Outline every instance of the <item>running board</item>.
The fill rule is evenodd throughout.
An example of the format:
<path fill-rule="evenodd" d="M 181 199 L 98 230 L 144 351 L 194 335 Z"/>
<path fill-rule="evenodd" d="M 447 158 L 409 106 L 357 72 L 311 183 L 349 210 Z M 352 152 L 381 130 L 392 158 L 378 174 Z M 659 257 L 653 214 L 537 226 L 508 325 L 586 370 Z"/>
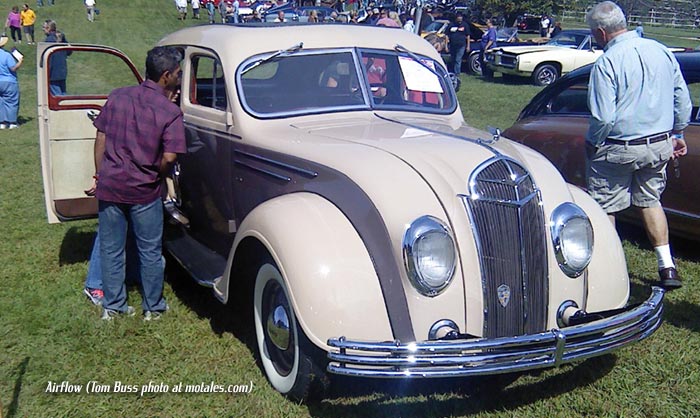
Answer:
<path fill-rule="evenodd" d="M 164 243 L 165 248 L 182 266 L 192 277 L 199 284 L 208 287 L 213 287 L 217 281 L 221 278 L 226 267 L 227 260 L 217 253 L 204 246 L 185 232 L 177 235 L 168 237 Z"/>

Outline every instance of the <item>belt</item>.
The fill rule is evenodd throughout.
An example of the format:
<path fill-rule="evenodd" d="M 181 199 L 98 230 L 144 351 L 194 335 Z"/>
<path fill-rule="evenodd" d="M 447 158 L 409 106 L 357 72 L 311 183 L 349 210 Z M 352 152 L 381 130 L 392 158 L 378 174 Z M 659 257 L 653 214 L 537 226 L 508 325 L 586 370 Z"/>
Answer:
<path fill-rule="evenodd" d="M 630 140 L 622 140 L 607 138 L 605 141 L 606 144 L 625 145 L 642 145 L 651 144 L 669 139 L 670 137 L 670 133 L 667 132 L 653 135 L 646 137 Z"/>

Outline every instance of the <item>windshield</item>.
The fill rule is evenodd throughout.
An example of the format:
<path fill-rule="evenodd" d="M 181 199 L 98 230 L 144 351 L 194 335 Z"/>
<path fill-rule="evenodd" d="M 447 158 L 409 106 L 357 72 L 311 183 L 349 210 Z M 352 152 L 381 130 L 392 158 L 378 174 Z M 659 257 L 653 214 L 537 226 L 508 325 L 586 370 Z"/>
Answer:
<path fill-rule="evenodd" d="M 501 28 L 497 30 L 497 41 L 500 42 L 509 42 L 513 40 L 513 39 L 517 37 L 517 28 L 513 27 L 507 27 L 505 28 Z"/>
<path fill-rule="evenodd" d="M 440 30 L 445 24 L 445 22 L 441 21 L 433 21 L 422 31 L 425 32 L 436 32 Z"/>
<path fill-rule="evenodd" d="M 548 42 L 547 45 L 554 46 L 560 46 L 572 48 L 578 48 L 583 42 L 587 37 L 587 35 L 579 33 L 572 33 L 562 32 L 557 35 Z"/>
<path fill-rule="evenodd" d="M 418 57 L 422 63 L 417 62 L 406 53 L 391 51 L 352 50 L 302 51 L 268 60 L 252 69 L 248 69 L 254 63 L 259 62 L 264 56 L 253 57 L 238 68 L 237 80 L 244 108 L 256 117 L 282 117 L 303 114 L 358 110 L 381 109 L 416 111 L 436 113 L 451 113 L 456 108 L 456 100 L 446 72 L 438 63 L 426 57 Z"/>

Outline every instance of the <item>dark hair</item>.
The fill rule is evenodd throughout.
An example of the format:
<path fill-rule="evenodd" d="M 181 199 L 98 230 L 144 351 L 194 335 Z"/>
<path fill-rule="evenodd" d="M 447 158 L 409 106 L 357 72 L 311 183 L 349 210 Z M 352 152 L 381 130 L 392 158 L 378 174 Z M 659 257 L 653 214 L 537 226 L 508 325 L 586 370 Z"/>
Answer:
<path fill-rule="evenodd" d="M 166 46 L 159 46 L 148 51 L 146 61 L 146 78 L 153 81 L 157 82 L 165 71 L 174 71 L 178 66 L 182 58 L 182 54 L 178 48 Z"/>
<path fill-rule="evenodd" d="M 51 32 L 55 32 L 57 29 L 56 22 L 53 20 L 49 19 L 45 21 L 43 26 L 49 28 L 47 29 Z"/>

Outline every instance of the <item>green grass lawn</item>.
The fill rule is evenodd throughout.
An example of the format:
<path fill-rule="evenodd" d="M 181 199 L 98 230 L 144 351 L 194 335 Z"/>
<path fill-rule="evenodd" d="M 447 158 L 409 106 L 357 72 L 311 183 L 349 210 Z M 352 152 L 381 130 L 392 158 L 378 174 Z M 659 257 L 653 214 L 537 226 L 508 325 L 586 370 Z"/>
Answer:
<path fill-rule="evenodd" d="M 21 45 L 26 60 L 19 72 L 22 98 L 20 130 L 0 131 L 0 337 L 0 395 L 3 417 L 189 417 L 417 417 L 571 417 L 580 416 L 671 417 L 700 415 L 700 290 L 700 257 L 695 243 L 673 240 L 686 286 L 666 297 L 666 321 L 659 331 L 645 342 L 610 355 L 554 370 L 523 376 L 501 391 L 498 384 L 488 380 L 448 381 L 433 383 L 365 382 L 343 379 L 335 380 L 328 398 L 298 405 L 277 394 L 267 383 L 253 355 L 251 335 L 228 307 L 218 304 L 209 291 L 192 283 L 176 268 L 170 264 L 165 292 L 172 309 L 161 321 L 146 324 L 136 317 L 107 324 L 98 321 L 99 311 L 80 294 L 96 226 L 95 220 L 48 226 L 44 207 L 38 142 L 34 46 Z M 87 23 L 81 2 L 59 0 L 56 6 L 37 9 L 38 21 L 53 17 L 71 42 L 108 44 L 125 51 L 142 69 L 146 51 L 162 36 L 188 23 L 178 22 L 172 0 L 131 0 L 127 6 L 104 0 L 96 23 Z M 468 123 L 483 128 L 490 125 L 506 129 L 538 89 L 530 85 L 490 82 L 464 75 L 460 99 Z M 655 272 L 655 260 L 638 228 L 625 227 L 622 231 L 635 300 L 643 297 Z M 171 393 L 176 385 L 211 384 L 249 386 L 250 393 Z M 84 393 L 89 381 L 114 388 L 115 383 L 140 391 L 142 385 L 168 386 L 168 393 Z M 50 382 L 83 385 L 82 393 L 45 393 Z M 137 290 L 129 291 L 134 306 L 140 302 Z"/>

